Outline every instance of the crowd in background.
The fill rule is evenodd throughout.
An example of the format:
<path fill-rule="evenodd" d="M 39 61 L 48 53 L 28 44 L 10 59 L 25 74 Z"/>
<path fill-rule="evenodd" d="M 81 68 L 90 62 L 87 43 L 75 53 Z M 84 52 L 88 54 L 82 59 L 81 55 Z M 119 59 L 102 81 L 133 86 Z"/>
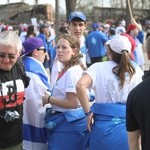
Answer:
<path fill-rule="evenodd" d="M 24 65 L 22 67 L 26 72 L 20 72 L 22 80 L 26 80 L 23 77 L 27 78 L 25 89 L 23 88 L 25 101 L 20 104 L 18 110 L 18 106 L 7 106 L 12 101 L 4 103 L 3 94 L 3 88 L 1 94 L 3 105 L 6 105 L 6 110 L 9 109 L 18 111 L 23 119 L 23 149 L 26 150 L 64 150 L 74 150 L 78 149 L 83 150 L 95 150 L 101 148 L 104 150 L 115 150 L 121 148 L 127 150 L 133 146 L 132 141 L 128 141 L 128 137 L 126 133 L 126 104 L 129 92 L 142 82 L 144 71 L 144 66 L 145 62 L 143 45 L 150 34 L 150 21 L 147 21 L 146 28 L 143 28 L 138 19 L 132 18 L 128 27 L 124 19 L 119 20 L 117 24 L 112 21 L 106 21 L 105 23 L 97 22 L 88 22 L 84 13 L 79 11 L 75 11 L 70 14 L 67 22 L 60 23 L 58 38 L 56 37 L 55 30 L 55 23 L 48 21 L 40 21 L 36 26 L 30 23 L 24 23 L 20 22 L 17 29 L 10 25 L 3 22 L 0 25 L 0 48 L 0 62 L 1 60 L 0 70 L 4 75 L 2 76 L 6 81 L 5 74 L 8 74 L 8 79 L 12 80 L 11 85 L 15 88 L 16 81 L 11 77 L 13 68 L 20 59 Z M 0 149 L 11 147 L 17 146 L 18 148 L 22 147 L 21 139 L 19 133 L 17 139 L 11 141 L 8 146 L 4 144 L 5 140 L 0 143 Z M 7 37 L 12 40 L 12 32 L 17 39 L 11 48 L 8 42 L 3 43 L 3 40 Z M 0 119 L 3 120 L 3 123 L 8 125 L 12 120 L 6 120 L 5 116 L 1 115 Z M 127 125 L 129 134 L 132 131 L 132 123 Z M 17 44 L 20 46 L 16 53 L 13 49 Z M 10 68 L 5 68 L 6 63 L 11 63 Z M 10 129 L 14 129 L 14 124 L 9 126 Z M 134 118 L 129 118 L 129 124 Z M 20 128 L 21 122 L 17 122 Z M 129 139 L 133 139 L 131 133 Z M 141 134 L 143 142 L 144 140 L 143 135 Z M 17 80 L 21 77 L 17 76 Z M 1 130 L 2 134 L 5 132 Z M 19 118 L 15 117 L 14 120 Z M 22 115 L 22 109 L 24 113 Z"/>

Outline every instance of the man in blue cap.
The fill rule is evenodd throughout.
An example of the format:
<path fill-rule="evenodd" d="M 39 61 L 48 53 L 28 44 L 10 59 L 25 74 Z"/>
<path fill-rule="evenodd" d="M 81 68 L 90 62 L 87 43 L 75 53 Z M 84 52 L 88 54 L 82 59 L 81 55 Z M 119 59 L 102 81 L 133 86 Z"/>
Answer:
<path fill-rule="evenodd" d="M 72 12 L 69 16 L 68 21 L 70 34 L 75 36 L 76 37 L 80 40 L 80 52 L 82 53 L 83 57 L 81 60 L 85 67 L 86 67 L 86 56 L 87 50 L 85 44 L 85 38 L 83 34 L 87 26 L 86 21 L 86 17 L 84 13 L 80 11 L 76 11 Z"/>
<path fill-rule="evenodd" d="M 104 33 L 99 30 L 100 25 L 97 23 L 93 23 L 92 25 L 93 31 L 92 31 L 87 35 L 86 40 L 86 46 L 88 50 L 88 54 L 89 54 L 91 60 L 91 64 L 95 63 L 96 62 L 101 62 L 103 57 L 106 55 L 106 50 L 104 45 L 105 43 L 108 39 Z"/>

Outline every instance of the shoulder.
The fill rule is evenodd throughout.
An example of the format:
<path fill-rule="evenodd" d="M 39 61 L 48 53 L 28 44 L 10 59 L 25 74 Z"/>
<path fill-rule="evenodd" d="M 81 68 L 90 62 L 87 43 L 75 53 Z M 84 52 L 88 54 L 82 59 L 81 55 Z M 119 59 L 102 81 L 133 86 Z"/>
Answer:
<path fill-rule="evenodd" d="M 146 79 L 137 85 L 134 89 L 130 91 L 129 96 L 129 98 L 134 97 L 136 98 L 134 99 L 137 99 L 142 96 L 145 97 L 148 93 L 150 96 L 150 91 L 149 93 L 150 89 L 150 77 Z"/>
<path fill-rule="evenodd" d="M 89 69 L 94 68 L 97 70 L 101 70 L 103 67 L 105 70 L 109 70 L 108 69 L 113 67 L 117 64 L 115 62 L 111 61 L 107 61 L 103 62 L 99 62 L 95 63 L 89 67 Z"/>
<path fill-rule="evenodd" d="M 78 73 L 76 72 L 80 73 L 78 72 L 83 72 L 83 70 L 80 65 L 76 65 L 71 67 L 65 72 L 69 74 Z"/>

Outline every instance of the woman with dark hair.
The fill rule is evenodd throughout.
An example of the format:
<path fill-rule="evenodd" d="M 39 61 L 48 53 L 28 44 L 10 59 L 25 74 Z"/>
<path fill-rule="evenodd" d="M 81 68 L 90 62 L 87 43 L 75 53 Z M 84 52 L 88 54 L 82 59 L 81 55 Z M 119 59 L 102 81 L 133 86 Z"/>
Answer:
<path fill-rule="evenodd" d="M 36 27 L 32 25 L 30 25 L 29 27 L 28 25 L 27 32 L 26 39 L 30 37 L 35 37 L 36 35 Z"/>
<path fill-rule="evenodd" d="M 86 150 L 88 138 L 88 132 L 86 124 L 86 118 L 82 108 L 77 97 L 76 90 L 76 84 L 82 75 L 83 71 L 86 69 L 82 63 L 80 59 L 83 55 L 79 52 L 80 50 L 80 45 L 78 39 L 72 35 L 66 34 L 61 34 L 56 42 L 56 53 L 58 61 L 62 63 L 62 68 L 61 72 L 59 72 L 56 83 L 53 87 L 52 91 L 52 95 L 47 95 L 43 97 L 43 105 L 50 103 L 52 106 L 52 110 L 48 111 L 49 112 L 45 119 L 45 121 L 49 135 L 48 142 L 48 149 L 51 150 L 78 150 L 78 149 L 82 150 Z"/>
<path fill-rule="evenodd" d="M 125 150 L 129 149 L 128 145 L 128 141 L 126 132 L 125 121 L 125 114 L 126 102 L 128 94 L 136 85 L 142 81 L 142 77 L 143 73 L 139 66 L 130 60 L 131 44 L 128 38 L 124 36 L 119 35 L 106 42 L 108 51 L 107 52 L 108 57 L 110 61 L 96 63 L 90 66 L 88 70 L 86 71 L 78 82 L 76 88 L 78 97 L 81 104 L 87 117 L 88 124 L 88 128 L 90 132 L 89 149 L 92 150 L 96 150 L 100 149 L 105 150 L 119 150 L 117 149 Z M 95 102 L 91 108 L 88 101 L 87 88 L 95 90 Z M 93 123 L 92 118 L 94 121 Z"/>

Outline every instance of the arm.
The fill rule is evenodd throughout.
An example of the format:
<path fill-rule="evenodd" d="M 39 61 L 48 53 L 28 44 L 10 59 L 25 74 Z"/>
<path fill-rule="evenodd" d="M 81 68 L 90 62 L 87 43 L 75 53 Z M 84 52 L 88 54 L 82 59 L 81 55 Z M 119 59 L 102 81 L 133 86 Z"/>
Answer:
<path fill-rule="evenodd" d="M 139 31 L 142 31 L 142 28 L 140 24 L 138 24 L 134 18 L 131 18 L 131 23 L 135 25 L 137 27 Z"/>
<path fill-rule="evenodd" d="M 77 96 L 75 93 L 70 93 L 72 92 L 68 93 L 67 92 L 67 97 L 64 99 L 63 100 L 52 96 L 50 98 L 49 96 L 51 95 L 46 95 L 42 97 L 43 103 L 43 105 L 50 103 L 50 104 L 59 106 L 60 107 L 71 109 L 75 109 L 80 106 L 79 105 L 79 104 Z"/>
<path fill-rule="evenodd" d="M 92 85 L 92 79 L 88 76 L 90 75 L 84 74 L 78 82 L 76 86 L 76 91 L 80 102 L 85 112 L 86 113 L 90 111 L 89 97 L 88 96 L 87 92 L 87 88 L 90 87 L 91 83 Z M 87 117 L 88 121 L 88 128 L 90 132 L 91 130 L 92 119 L 93 117 L 93 113 Z"/>
<path fill-rule="evenodd" d="M 128 136 L 129 146 L 130 150 L 141 150 L 140 136 L 140 130 L 135 130 L 137 131 L 129 132 L 128 131 Z"/>

